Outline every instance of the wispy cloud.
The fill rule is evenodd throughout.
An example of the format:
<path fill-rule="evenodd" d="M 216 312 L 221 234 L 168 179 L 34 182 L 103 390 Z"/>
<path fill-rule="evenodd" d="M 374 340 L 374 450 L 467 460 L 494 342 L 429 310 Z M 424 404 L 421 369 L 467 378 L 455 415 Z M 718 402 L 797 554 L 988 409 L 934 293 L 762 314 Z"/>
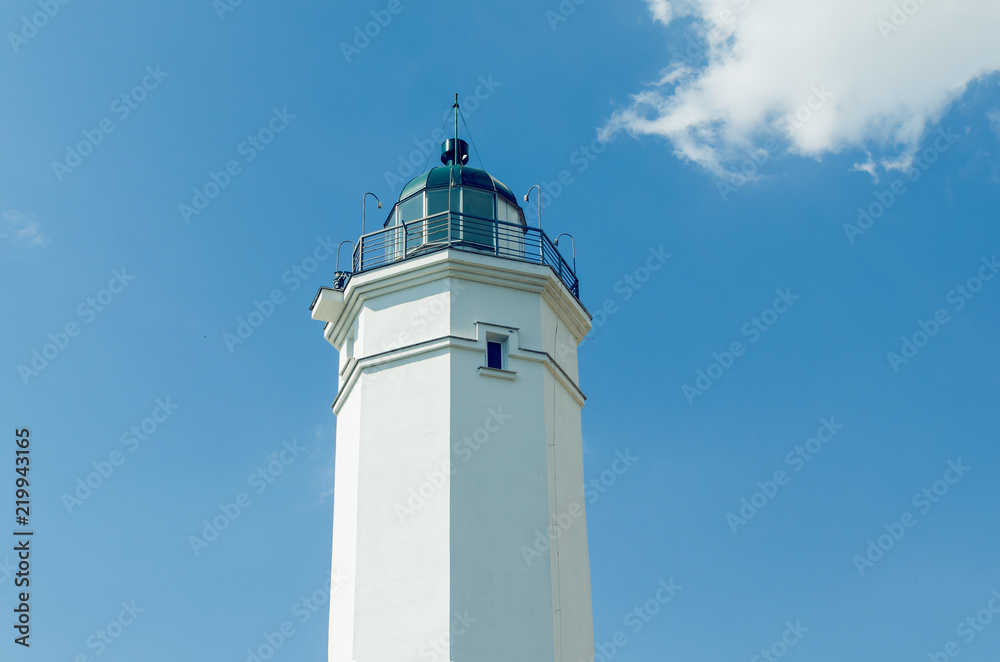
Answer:
<path fill-rule="evenodd" d="M 665 25 L 669 24 L 673 17 L 673 11 L 671 3 L 665 0 L 645 0 L 649 6 L 650 13 L 654 21 L 659 22 Z"/>
<path fill-rule="evenodd" d="M 33 214 L 24 214 L 16 210 L 8 210 L 0 212 L 0 243 L 16 243 L 34 247 L 43 246 L 49 242 L 48 237 L 41 232 L 40 227 Z"/>
<path fill-rule="evenodd" d="M 986 116 L 990 123 L 990 126 L 994 133 L 1000 136 L 1000 107 L 995 107 L 986 112 Z"/>
<path fill-rule="evenodd" d="M 867 160 L 863 163 L 857 163 L 852 166 L 851 171 L 862 172 L 868 173 L 876 183 L 880 180 L 877 171 L 877 166 L 870 153 L 867 156 Z"/>
<path fill-rule="evenodd" d="M 783 152 L 818 158 L 851 148 L 874 152 L 873 162 L 889 167 L 906 162 L 916 151 L 925 132 L 975 79 L 1000 71 L 1000 50 L 994 45 L 1000 28 L 1000 13 L 991 2 L 946 3 L 912 3 L 919 9 L 907 15 L 894 0 L 843 0 L 818 3 L 799 0 L 676 0 L 670 3 L 645 0 L 655 21 L 666 24 L 680 15 L 693 17 L 686 36 L 671 32 L 679 53 L 673 62 L 664 62 L 664 76 L 636 93 L 602 128 L 603 134 L 619 131 L 667 138 L 678 156 L 721 175 L 745 160 L 745 150 L 775 137 Z M 816 101 L 816 90 L 830 90 L 829 100 Z"/>

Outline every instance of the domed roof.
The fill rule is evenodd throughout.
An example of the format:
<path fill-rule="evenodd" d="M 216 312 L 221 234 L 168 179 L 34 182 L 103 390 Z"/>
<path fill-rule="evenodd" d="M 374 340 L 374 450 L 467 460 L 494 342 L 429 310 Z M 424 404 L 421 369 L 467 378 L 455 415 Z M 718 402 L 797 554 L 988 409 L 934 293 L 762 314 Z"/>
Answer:
<path fill-rule="evenodd" d="M 453 184 L 457 186 L 467 186 L 495 192 L 514 204 L 519 206 L 516 197 L 507 186 L 483 170 L 461 165 L 446 166 L 436 167 L 412 180 L 404 186 L 399 198 L 400 202 L 423 189 L 428 188 L 445 187 Z"/>

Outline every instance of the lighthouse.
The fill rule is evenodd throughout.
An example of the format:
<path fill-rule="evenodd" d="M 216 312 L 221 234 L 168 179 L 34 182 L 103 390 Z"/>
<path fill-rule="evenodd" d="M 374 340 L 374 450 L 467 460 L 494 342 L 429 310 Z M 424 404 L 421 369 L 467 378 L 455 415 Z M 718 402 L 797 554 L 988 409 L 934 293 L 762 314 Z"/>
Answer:
<path fill-rule="evenodd" d="M 441 164 L 407 183 L 382 226 L 365 231 L 353 247 L 350 265 L 339 266 L 332 286 L 320 288 L 311 308 L 312 319 L 324 322 L 323 336 L 340 353 L 333 412 L 337 416 L 334 495 L 333 574 L 338 583 L 330 601 L 329 662 L 591 662 L 594 648 L 582 453 L 581 412 L 585 398 L 579 383 L 577 348 L 590 328 L 590 316 L 580 302 L 574 257 L 569 263 L 541 227 L 528 226 L 516 195 L 490 173 L 469 166 L 468 144 L 458 137 L 456 104 L 456 136 L 442 144 Z"/>

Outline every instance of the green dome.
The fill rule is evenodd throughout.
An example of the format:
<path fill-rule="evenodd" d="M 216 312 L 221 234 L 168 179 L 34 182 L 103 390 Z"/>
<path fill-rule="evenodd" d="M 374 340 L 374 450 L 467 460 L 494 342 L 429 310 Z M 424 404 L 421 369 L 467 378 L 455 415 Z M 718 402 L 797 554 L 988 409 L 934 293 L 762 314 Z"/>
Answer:
<path fill-rule="evenodd" d="M 446 187 L 450 185 L 473 187 L 497 193 L 515 205 L 519 206 L 517 198 L 507 186 L 483 170 L 459 165 L 436 167 L 412 180 L 404 186 L 399 198 L 399 202 L 426 188 Z"/>

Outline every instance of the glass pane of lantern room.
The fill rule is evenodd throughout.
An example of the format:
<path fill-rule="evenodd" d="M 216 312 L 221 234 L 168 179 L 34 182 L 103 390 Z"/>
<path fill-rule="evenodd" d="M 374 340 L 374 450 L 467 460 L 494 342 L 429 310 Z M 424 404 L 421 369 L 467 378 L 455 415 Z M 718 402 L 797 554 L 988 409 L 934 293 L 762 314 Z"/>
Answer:
<path fill-rule="evenodd" d="M 398 207 L 400 220 L 406 224 L 406 248 L 407 252 L 421 244 L 423 240 L 423 228 L 422 224 L 413 222 L 423 217 L 423 193 L 420 193 L 403 202 L 399 203 Z"/>
<path fill-rule="evenodd" d="M 450 230 L 449 241 L 454 242 L 459 241 L 461 237 L 461 195 L 462 191 L 461 187 L 453 186 L 450 189 L 451 193 L 450 212 L 450 222 L 451 226 Z"/>
<path fill-rule="evenodd" d="M 524 236 L 520 226 L 520 216 L 518 208 L 507 201 L 498 199 L 498 219 L 510 224 L 501 226 L 498 233 L 499 237 L 499 250 L 506 255 L 519 258 L 523 257 Z"/>
<path fill-rule="evenodd" d="M 399 214 L 401 221 L 408 223 L 423 217 L 423 194 L 420 193 L 399 204 Z"/>
<path fill-rule="evenodd" d="M 463 226 L 462 241 L 493 247 L 494 237 L 494 224 L 491 220 L 495 219 L 494 194 L 469 188 L 463 188 Z"/>
<path fill-rule="evenodd" d="M 508 201 L 504 200 L 502 203 L 504 210 L 505 218 L 499 219 L 512 224 L 520 224 L 520 217 L 519 208 Z"/>
<path fill-rule="evenodd" d="M 467 215 L 475 216 L 479 218 L 491 220 L 495 218 L 494 201 L 494 194 L 475 189 L 463 188 L 463 213 Z"/>
<path fill-rule="evenodd" d="M 448 218 L 446 214 L 449 208 L 449 188 L 426 191 L 427 205 L 427 242 L 446 241 L 448 237 Z"/>
<path fill-rule="evenodd" d="M 386 241 L 385 248 L 387 260 L 395 260 L 400 259 L 404 256 L 403 245 L 403 233 L 400 227 L 399 205 L 395 205 L 386 226 L 394 229 L 386 235 Z"/>

